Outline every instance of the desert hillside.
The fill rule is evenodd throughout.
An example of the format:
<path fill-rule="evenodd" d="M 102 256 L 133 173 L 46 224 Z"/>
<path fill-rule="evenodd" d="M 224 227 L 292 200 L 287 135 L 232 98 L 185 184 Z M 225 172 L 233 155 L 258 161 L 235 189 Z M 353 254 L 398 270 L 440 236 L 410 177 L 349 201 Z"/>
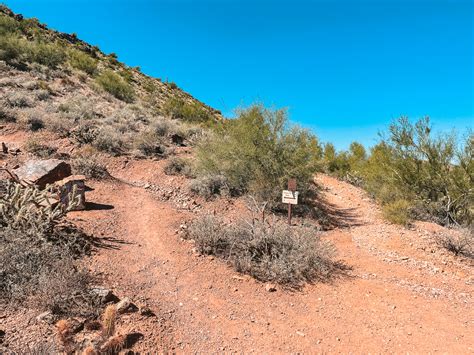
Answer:
<path fill-rule="evenodd" d="M 429 159 L 390 141 L 380 143 L 368 154 L 360 144 L 352 144 L 349 152 L 336 152 L 330 144 L 323 145 L 311 132 L 290 125 L 283 110 L 270 110 L 258 105 L 239 110 L 235 120 L 227 120 L 218 112 L 169 83 L 147 76 L 71 35 L 51 30 L 34 19 L 26 19 L 1 6 L 0 17 L 0 352 L 6 354 L 29 353 L 101 354 L 136 353 L 263 353 L 436 352 L 466 354 L 474 352 L 474 246 L 472 232 L 473 163 L 471 138 L 454 164 L 454 151 L 431 138 L 422 121 L 411 132 L 408 145 L 420 138 L 429 149 Z M 293 208 L 292 225 L 287 225 L 287 205 L 281 203 L 281 190 L 296 176 L 299 202 Z M 405 120 L 393 129 L 411 127 Z M 416 181 L 404 181 L 416 171 Z"/>

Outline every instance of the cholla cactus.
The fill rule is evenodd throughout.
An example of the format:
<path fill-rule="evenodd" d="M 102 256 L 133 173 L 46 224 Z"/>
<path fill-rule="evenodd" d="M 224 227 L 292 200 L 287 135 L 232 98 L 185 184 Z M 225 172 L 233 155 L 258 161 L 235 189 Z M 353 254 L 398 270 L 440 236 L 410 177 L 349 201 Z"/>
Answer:
<path fill-rule="evenodd" d="M 45 237 L 68 211 L 76 207 L 79 202 L 79 198 L 74 188 L 68 199 L 69 203 L 66 207 L 59 203 L 55 204 L 53 200 L 54 192 L 53 186 L 49 186 L 45 189 L 41 190 L 34 186 L 25 187 L 15 182 L 7 182 L 0 193 L 0 226 L 22 231 L 32 236 Z"/>

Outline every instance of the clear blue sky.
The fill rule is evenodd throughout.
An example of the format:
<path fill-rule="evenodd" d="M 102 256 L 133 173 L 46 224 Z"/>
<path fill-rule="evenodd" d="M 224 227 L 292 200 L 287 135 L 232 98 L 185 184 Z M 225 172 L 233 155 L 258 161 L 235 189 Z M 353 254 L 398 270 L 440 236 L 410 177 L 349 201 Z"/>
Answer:
<path fill-rule="evenodd" d="M 354 139 L 371 146 L 379 131 L 395 118 L 404 114 L 414 119 L 429 114 L 437 130 L 448 130 L 454 127 L 462 131 L 474 125 L 473 0 L 351 0 L 281 0 L 277 1 L 261 0 L 148 0 L 63 0 L 3 0 L 6 5 L 28 17 L 35 17 L 57 30 L 77 33 L 80 38 L 99 46 L 105 53 L 116 52 L 120 60 L 131 66 L 140 66 L 144 73 L 172 81 L 199 99 L 229 115 L 235 107 L 257 101 L 280 107 L 288 107 L 292 120 L 315 131 L 323 141 L 333 141 L 339 149 L 346 147 Z"/>

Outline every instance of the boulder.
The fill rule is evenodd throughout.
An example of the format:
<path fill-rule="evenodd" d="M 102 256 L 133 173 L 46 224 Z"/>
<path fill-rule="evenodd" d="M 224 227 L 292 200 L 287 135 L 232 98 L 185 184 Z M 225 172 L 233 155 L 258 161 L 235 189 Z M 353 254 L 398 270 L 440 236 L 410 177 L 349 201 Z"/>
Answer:
<path fill-rule="evenodd" d="M 71 175 L 55 183 L 55 185 L 58 189 L 58 195 L 60 203 L 64 206 L 68 206 L 70 201 L 70 195 L 75 189 L 77 198 L 77 202 L 75 206 L 70 210 L 84 210 L 86 206 L 85 193 L 85 182 L 86 177 L 83 175 Z"/>
<path fill-rule="evenodd" d="M 15 173 L 21 181 L 34 184 L 43 189 L 47 184 L 52 184 L 65 178 L 66 177 L 71 175 L 71 166 L 66 162 L 55 159 L 51 159 L 47 160 L 29 160 L 24 165 L 19 168 L 14 170 Z"/>

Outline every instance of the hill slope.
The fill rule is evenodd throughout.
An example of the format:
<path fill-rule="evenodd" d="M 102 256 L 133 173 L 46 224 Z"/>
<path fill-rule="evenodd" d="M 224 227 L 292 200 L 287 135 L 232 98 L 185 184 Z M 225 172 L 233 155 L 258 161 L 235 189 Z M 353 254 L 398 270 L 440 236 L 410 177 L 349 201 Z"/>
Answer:
<path fill-rule="evenodd" d="M 36 130 L 43 127 L 67 136 L 73 127 L 80 130 L 75 136 L 79 143 L 92 143 L 99 149 L 115 154 L 123 153 L 136 149 L 146 150 L 145 144 L 151 145 L 163 129 L 163 119 L 175 119 L 173 129 L 182 135 L 193 135 L 196 130 L 190 128 L 197 125 L 210 125 L 222 119 L 220 112 L 202 103 L 180 89 L 173 83 L 168 83 L 145 75 L 137 68 L 131 68 L 119 62 L 114 54 L 106 55 L 97 48 L 82 41 L 75 36 L 51 30 L 34 19 L 26 19 L 1 6 L 0 14 L 0 121 L 17 121 L 25 128 Z"/>

